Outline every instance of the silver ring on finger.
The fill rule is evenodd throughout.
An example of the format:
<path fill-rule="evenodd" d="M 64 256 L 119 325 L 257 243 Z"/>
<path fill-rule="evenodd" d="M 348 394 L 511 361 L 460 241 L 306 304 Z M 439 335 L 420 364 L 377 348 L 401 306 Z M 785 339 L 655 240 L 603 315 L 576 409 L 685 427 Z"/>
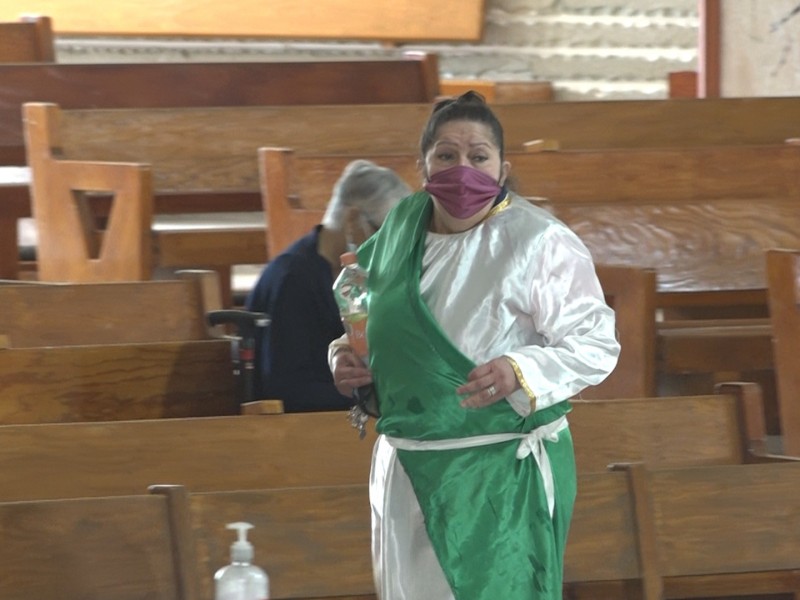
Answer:
<path fill-rule="evenodd" d="M 497 391 L 494 385 L 493 384 L 488 387 L 487 390 L 488 393 L 490 398 L 495 396 L 497 392 Z"/>

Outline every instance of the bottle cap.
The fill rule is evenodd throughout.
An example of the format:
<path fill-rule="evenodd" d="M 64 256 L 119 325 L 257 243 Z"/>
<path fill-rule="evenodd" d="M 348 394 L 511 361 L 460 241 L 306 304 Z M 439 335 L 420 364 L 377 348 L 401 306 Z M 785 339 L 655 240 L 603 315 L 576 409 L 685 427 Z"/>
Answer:
<path fill-rule="evenodd" d="M 253 545 L 247 539 L 247 531 L 253 528 L 252 524 L 245 522 L 234 522 L 226 525 L 226 529 L 237 530 L 238 539 L 231 546 L 231 562 L 251 562 L 254 554 Z"/>
<path fill-rule="evenodd" d="M 346 252 L 340 255 L 340 262 L 341 266 L 345 266 L 351 264 L 357 263 L 357 254 L 354 252 Z"/>

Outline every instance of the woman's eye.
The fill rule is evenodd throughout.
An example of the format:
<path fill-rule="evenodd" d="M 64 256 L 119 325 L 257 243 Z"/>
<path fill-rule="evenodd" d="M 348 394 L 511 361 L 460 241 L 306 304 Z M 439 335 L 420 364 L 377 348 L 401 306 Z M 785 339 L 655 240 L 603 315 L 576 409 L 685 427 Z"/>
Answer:
<path fill-rule="evenodd" d="M 453 159 L 453 154 L 449 152 L 443 152 L 436 155 L 436 158 L 441 161 L 448 161 Z"/>
<path fill-rule="evenodd" d="M 472 159 L 473 162 L 480 163 L 484 162 L 488 160 L 488 157 L 483 155 L 479 155 L 477 156 L 473 156 Z"/>

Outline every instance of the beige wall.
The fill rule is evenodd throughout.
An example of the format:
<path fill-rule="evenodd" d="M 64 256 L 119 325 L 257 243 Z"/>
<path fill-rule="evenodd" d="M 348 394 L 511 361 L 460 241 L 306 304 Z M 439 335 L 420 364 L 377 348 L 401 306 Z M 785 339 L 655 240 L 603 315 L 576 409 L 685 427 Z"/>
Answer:
<path fill-rule="evenodd" d="M 721 92 L 723 96 L 776 96 L 800 94 L 800 0 L 724 0 L 721 6 L 722 17 L 721 70 Z"/>

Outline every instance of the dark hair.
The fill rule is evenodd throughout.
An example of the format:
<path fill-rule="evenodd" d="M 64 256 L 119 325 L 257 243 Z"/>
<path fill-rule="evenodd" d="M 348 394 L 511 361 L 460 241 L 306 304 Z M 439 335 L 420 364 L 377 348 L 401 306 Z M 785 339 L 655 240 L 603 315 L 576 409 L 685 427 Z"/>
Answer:
<path fill-rule="evenodd" d="M 449 98 L 436 103 L 421 136 L 420 149 L 423 157 L 433 145 L 439 128 L 442 124 L 452 121 L 463 120 L 483 123 L 488 126 L 497 145 L 502 159 L 504 154 L 504 139 L 502 125 L 487 104 L 483 96 L 471 90 L 455 98 Z"/>

